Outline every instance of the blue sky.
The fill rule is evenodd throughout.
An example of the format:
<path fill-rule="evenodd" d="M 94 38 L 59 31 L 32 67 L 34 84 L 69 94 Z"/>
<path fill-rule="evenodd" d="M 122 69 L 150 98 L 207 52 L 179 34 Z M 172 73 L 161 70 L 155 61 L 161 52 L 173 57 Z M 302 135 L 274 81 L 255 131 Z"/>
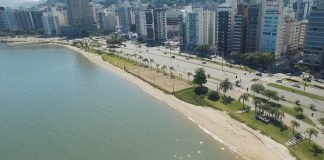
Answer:
<path fill-rule="evenodd" d="M 16 7 L 20 5 L 25 2 L 30 2 L 37 1 L 39 0 L 0 0 L 0 6 L 12 7 Z"/>

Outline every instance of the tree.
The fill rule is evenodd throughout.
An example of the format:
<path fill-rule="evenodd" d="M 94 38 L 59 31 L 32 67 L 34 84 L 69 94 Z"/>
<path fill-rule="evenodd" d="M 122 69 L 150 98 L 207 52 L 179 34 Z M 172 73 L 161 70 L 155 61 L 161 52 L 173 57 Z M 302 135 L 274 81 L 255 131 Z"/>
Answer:
<path fill-rule="evenodd" d="M 299 106 L 297 106 L 293 108 L 295 112 L 300 113 L 298 114 L 303 114 L 303 108 Z"/>
<path fill-rule="evenodd" d="M 316 111 L 316 106 L 314 104 L 310 104 L 310 109 L 314 111 Z"/>
<path fill-rule="evenodd" d="M 164 75 L 166 75 L 166 71 L 167 67 L 168 66 L 164 65 L 160 68 L 163 70 Z"/>
<path fill-rule="evenodd" d="M 220 88 L 223 92 L 225 95 L 225 93 L 233 88 L 233 84 L 230 82 L 228 78 L 227 77 L 224 81 L 220 82 Z"/>
<path fill-rule="evenodd" d="M 255 107 L 255 111 L 257 114 L 259 110 L 257 109 L 260 108 L 261 108 L 262 102 L 260 98 L 254 97 L 253 98 L 253 102 Z"/>
<path fill-rule="evenodd" d="M 152 60 L 150 57 L 149 62 L 151 65 L 151 71 L 153 68 L 153 63 L 155 62 L 153 58 Z"/>
<path fill-rule="evenodd" d="M 253 94 L 257 93 L 258 94 L 262 93 L 265 89 L 266 88 L 262 85 L 264 84 L 258 83 L 253 84 L 250 88 L 251 88 L 251 90 L 255 93 Z"/>
<path fill-rule="evenodd" d="M 264 89 L 263 95 L 267 97 L 268 97 L 268 102 L 270 99 L 279 100 L 279 97 L 277 92 L 275 91 L 270 90 L 266 89 L 265 91 Z"/>
<path fill-rule="evenodd" d="M 244 103 L 249 101 L 249 94 L 247 93 L 243 93 L 239 98 L 240 101 L 242 98 L 243 108 L 245 108 Z"/>
<path fill-rule="evenodd" d="M 156 63 L 156 70 L 158 74 L 159 72 L 159 66 L 161 65 Z"/>
<path fill-rule="evenodd" d="M 291 120 L 291 122 L 290 123 L 293 129 L 293 135 L 294 133 L 295 128 L 299 128 L 300 124 L 296 121 L 295 120 Z"/>
<path fill-rule="evenodd" d="M 193 83 L 199 86 L 199 87 L 203 87 L 204 84 L 207 83 L 207 78 L 205 72 L 203 68 L 200 68 L 196 70 L 195 73 L 193 80 Z"/>
<path fill-rule="evenodd" d="M 192 73 L 191 72 L 187 72 L 188 80 L 189 81 L 190 80 L 190 76 L 192 76 Z"/>
<path fill-rule="evenodd" d="M 313 135 L 317 137 L 318 133 L 318 131 L 316 129 L 310 128 L 306 130 L 305 133 L 308 134 L 309 138 L 309 144 L 311 139 L 311 138 Z"/>
<path fill-rule="evenodd" d="M 174 78 L 172 70 L 173 72 L 174 68 L 175 67 L 170 66 L 172 67 L 169 67 L 170 73 L 170 77 L 173 78 Z"/>

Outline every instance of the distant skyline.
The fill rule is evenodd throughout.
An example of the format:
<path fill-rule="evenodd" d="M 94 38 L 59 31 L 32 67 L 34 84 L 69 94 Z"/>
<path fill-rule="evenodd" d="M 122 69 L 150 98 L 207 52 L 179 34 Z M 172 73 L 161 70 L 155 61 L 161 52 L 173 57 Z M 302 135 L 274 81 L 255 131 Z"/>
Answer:
<path fill-rule="evenodd" d="M 9 7 L 18 7 L 23 4 L 27 2 L 36 2 L 40 0 L 0 0 L 0 6 Z"/>

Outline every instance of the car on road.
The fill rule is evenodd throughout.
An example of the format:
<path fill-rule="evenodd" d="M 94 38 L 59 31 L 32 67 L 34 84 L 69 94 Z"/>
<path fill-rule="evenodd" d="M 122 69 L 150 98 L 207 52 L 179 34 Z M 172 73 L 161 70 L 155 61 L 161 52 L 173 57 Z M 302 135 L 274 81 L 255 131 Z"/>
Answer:
<path fill-rule="evenodd" d="M 255 74 L 258 76 L 262 76 L 262 73 L 259 72 Z"/>
<path fill-rule="evenodd" d="M 202 64 L 206 64 L 206 61 L 203 61 Z"/>
<path fill-rule="evenodd" d="M 167 52 L 164 52 L 164 54 L 167 54 Z"/>
<path fill-rule="evenodd" d="M 282 83 L 282 80 L 276 80 L 277 83 Z"/>
<path fill-rule="evenodd" d="M 170 57 L 174 59 L 175 57 L 176 56 L 172 56 Z"/>
<path fill-rule="evenodd" d="M 190 58 L 188 57 L 186 57 L 186 60 L 190 60 Z"/>
<path fill-rule="evenodd" d="M 296 83 L 292 85 L 293 87 L 300 88 L 300 85 Z"/>

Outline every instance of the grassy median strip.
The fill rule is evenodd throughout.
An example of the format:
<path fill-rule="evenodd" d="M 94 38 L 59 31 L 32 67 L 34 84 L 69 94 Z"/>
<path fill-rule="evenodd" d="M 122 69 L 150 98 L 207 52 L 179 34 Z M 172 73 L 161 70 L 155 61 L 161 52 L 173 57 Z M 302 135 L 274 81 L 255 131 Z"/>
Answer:
<path fill-rule="evenodd" d="M 294 109 L 283 106 L 281 106 L 280 109 L 281 110 L 286 113 L 292 116 L 297 118 L 298 120 L 297 116 L 299 115 L 301 115 L 294 110 Z M 308 124 L 314 126 L 316 126 L 314 122 L 307 116 L 304 116 L 304 118 L 299 120 L 303 121 Z"/>
<path fill-rule="evenodd" d="M 317 99 L 319 100 L 324 101 L 324 97 L 319 95 L 314 94 L 307 92 L 302 91 L 297 89 L 295 89 L 288 87 L 280 85 L 273 83 L 268 83 L 270 84 L 266 84 L 269 86 L 280 89 L 290 92 L 298 94 L 304 96 L 306 96 L 313 99 Z"/>
<path fill-rule="evenodd" d="M 195 105 L 204 107 L 206 106 L 211 107 L 218 110 L 226 111 L 232 118 L 244 123 L 250 127 L 254 129 L 259 130 L 264 134 L 270 137 L 276 141 L 283 144 L 290 138 L 293 136 L 291 127 L 281 128 L 277 127 L 271 124 L 266 124 L 260 121 L 255 118 L 255 112 L 251 111 L 247 113 L 239 113 L 238 110 L 242 109 L 242 105 L 239 101 L 235 100 L 231 103 L 226 105 L 220 101 L 212 101 L 208 99 L 208 94 L 204 95 L 196 95 L 193 88 L 189 88 L 187 89 L 181 90 L 174 93 L 177 98 L 184 101 Z M 307 140 L 305 140 L 301 143 L 293 146 L 289 146 L 288 148 L 292 154 L 296 156 L 300 160 L 324 160 L 324 154 L 319 154 L 315 157 L 312 148 L 313 143 L 309 144 Z"/>

